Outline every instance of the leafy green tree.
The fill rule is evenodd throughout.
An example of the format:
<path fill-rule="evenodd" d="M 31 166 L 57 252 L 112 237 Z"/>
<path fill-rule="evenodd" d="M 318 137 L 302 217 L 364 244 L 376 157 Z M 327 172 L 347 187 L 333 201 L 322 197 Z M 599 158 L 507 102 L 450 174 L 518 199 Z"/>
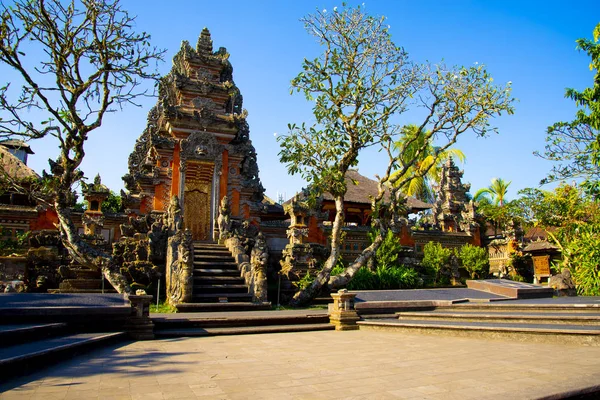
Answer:
<path fill-rule="evenodd" d="M 421 262 L 427 273 L 429 275 L 434 278 L 434 283 L 440 283 L 443 279 L 443 271 L 450 269 L 450 259 L 452 255 L 452 250 L 445 248 L 443 248 L 441 244 L 437 242 L 429 242 L 423 247 L 424 256 Z"/>
<path fill-rule="evenodd" d="M 489 274 L 489 258 L 486 249 L 481 247 L 470 245 L 472 244 L 466 244 L 456 251 L 456 254 L 462 265 L 470 275 L 471 279 L 484 278 Z"/>
<path fill-rule="evenodd" d="M 485 204 L 493 203 L 501 207 L 504 205 L 505 200 L 508 188 L 513 181 L 506 181 L 501 178 L 493 178 L 489 187 L 480 189 L 477 191 L 473 197 L 473 201 L 477 202 L 481 202 Z M 491 199 L 486 197 L 489 195 Z"/>
<path fill-rule="evenodd" d="M 544 228 L 550 239 L 562 251 L 562 260 L 558 268 L 566 267 L 570 269 L 579 294 L 586 295 L 600 295 L 600 202 L 578 187 L 567 185 L 561 185 L 553 191 L 544 191 L 537 189 L 529 189 L 519 192 L 523 195 L 519 201 L 522 205 L 523 215 L 531 225 Z"/>
<path fill-rule="evenodd" d="M 398 239 L 390 229 L 386 235 L 379 248 L 378 248 L 374 257 L 376 267 L 377 266 L 393 266 L 398 265 L 398 258 L 400 254 L 403 250 L 403 248 Z M 378 232 L 374 232 L 369 235 L 372 240 L 376 238 Z"/>
<path fill-rule="evenodd" d="M 420 131 L 418 126 L 412 124 L 402 127 L 400 141 L 394 145 L 399 150 L 403 150 L 400 156 L 406 161 L 415 158 L 416 153 L 421 149 L 425 149 L 419 155 L 414 164 L 404 175 L 411 177 L 400 189 L 406 196 L 413 196 L 424 201 L 432 203 L 435 199 L 435 194 L 433 189 L 433 185 L 438 184 L 441 178 L 441 168 L 443 164 L 448 158 L 452 157 L 464 162 L 466 157 L 462 151 L 450 148 L 442 151 L 437 146 L 433 146 L 431 137 L 428 144 L 423 142 L 428 133 Z"/>
<path fill-rule="evenodd" d="M 149 34 L 133 32 L 134 18 L 121 8 L 118 0 L 72 0 L 67 2 L 59 0 L 16 0 L 9 8 L 0 2 L 0 63 L 12 68 L 20 78 L 0 88 L 0 137 L 32 139 L 53 135 L 59 143 L 59 156 L 54 160 L 50 160 L 50 174 L 44 174 L 44 185 L 50 197 L 50 203 L 58 213 L 59 227 L 66 246 L 73 257 L 84 265 L 101 269 L 104 275 L 119 292 L 128 292 L 130 289 L 111 256 L 94 249 L 81 240 L 70 216 L 70 208 L 75 202 L 74 186 L 84 177 L 79 167 L 85 155 L 84 144 L 89 135 L 101 126 L 105 113 L 119 109 L 126 104 L 135 104 L 135 99 L 148 93 L 141 83 L 147 79 L 156 79 L 158 75 L 150 71 L 151 64 L 162 59 L 163 52 L 149 45 Z M 27 120 L 27 111 L 34 109 L 42 115 L 41 122 Z M 10 89 L 10 85 L 21 85 L 21 94 L 14 101 Z"/>
<path fill-rule="evenodd" d="M 110 191 L 109 197 L 102 204 L 102 212 L 107 213 L 121 213 L 123 210 L 122 201 L 121 196 L 112 191 Z"/>
<path fill-rule="evenodd" d="M 291 174 L 299 174 L 308 181 L 314 196 L 328 191 L 334 198 L 336 209 L 330 241 L 331 252 L 322 269 L 310 285 L 295 295 L 292 304 L 303 304 L 315 296 L 326 283 L 332 288 L 345 286 L 359 269 L 372 257 L 390 229 L 398 230 L 405 199 L 398 195 L 398 189 L 415 176 L 406 175 L 421 158 L 430 145 L 432 138 L 439 138 L 440 145 L 437 156 L 455 143 L 459 135 L 467 131 L 482 135 L 492 130 L 489 119 L 505 112 L 512 113 L 510 87 L 496 87 L 483 66 L 449 68 L 444 65 L 417 65 L 409 60 L 406 51 L 393 43 L 384 17 L 375 17 L 365 14 L 361 8 L 343 8 L 339 11 L 319 11 L 302 19 L 308 32 L 315 37 L 325 51 L 314 60 L 305 59 L 302 72 L 292 80 L 293 91 L 301 92 L 313 104 L 314 124 L 289 125 L 290 133 L 278 138 L 281 146 L 280 158 Z M 344 221 L 345 176 L 349 168 L 357 166 L 359 154 L 366 148 L 376 146 L 389 158 L 386 170 L 379 178 L 379 190 L 372 200 L 372 223 L 378 233 L 375 239 L 342 274 L 330 276 L 340 253 L 341 234 Z M 410 106 L 421 107 L 427 111 L 418 131 L 423 132 L 421 146 L 415 150 L 412 158 L 402 159 L 405 150 L 416 142 L 416 138 L 394 147 L 399 138 L 400 128 L 393 123 L 392 117 L 405 112 Z M 423 170 L 414 174 L 423 176 L 429 171 Z"/>
<path fill-rule="evenodd" d="M 574 101 L 579 108 L 574 120 L 558 122 L 547 128 L 546 146 L 543 154 L 535 153 L 539 156 L 558 163 L 541 183 L 545 183 L 580 178 L 584 180 L 583 185 L 587 192 L 598 196 L 600 192 L 600 42 L 600 23 L 594 28 L 592 40 L 583 38 L 577 40 L 577 49 L 586 53 L 591 59 L 589 66 L 591 71 L 595 71 L 592 87 L 579 91 L 572 88 L 566 89 L 565 96 Z"/>
<path fill-rule="evenodd" d="M 513 229 L 517 226 L 522 225 L 524 221 L 522 216 L 523 212 L 520 208 L 521 204 L 519 201 L 514 200 L 512 201 L 506 202 L 501 206 L 495 204 L 491 202 L 481 201 L 478 204 L 477 212 L 484 217 L 484 219 L 494 227 L 496 234 L 505 232 L 509 230 Z"/>

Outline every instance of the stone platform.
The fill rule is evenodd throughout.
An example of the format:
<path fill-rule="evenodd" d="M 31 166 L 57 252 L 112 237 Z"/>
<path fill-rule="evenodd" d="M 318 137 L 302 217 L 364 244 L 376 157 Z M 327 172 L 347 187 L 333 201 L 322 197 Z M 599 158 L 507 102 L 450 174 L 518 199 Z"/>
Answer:
<path fill-rule="evenodd" d="M 490 279 L 488 280 L 468 280 L 467 283 L 468 288 L 508 297 L 520 299 L 531 298 L 551 298 L 554 294 L 554 289 L 550 287 L 531 284 L 522 282 L 518 282 L 504 279 Z"/>
<path fill-rule="evenodd" d="M 61 294 L 33 293 L 9 293 L 0 295 L 0 317 L 14 320 L 25 321 L 31 319 L 52 321 L 85 318 L 92 316 L 104 316 L 125 317 L 131 313 L 131 307 L 129 302 L 122 294 L 81 294 L 77 293 Z"/>

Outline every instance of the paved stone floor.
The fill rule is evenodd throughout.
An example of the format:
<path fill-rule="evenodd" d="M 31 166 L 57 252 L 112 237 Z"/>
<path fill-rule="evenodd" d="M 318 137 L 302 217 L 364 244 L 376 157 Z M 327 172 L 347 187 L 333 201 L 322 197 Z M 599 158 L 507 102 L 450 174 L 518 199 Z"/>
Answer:
<path fill-rule="evenodd" d="M 101 349 L 73 359 L 28 376 L 0 384 L 0 399 L 244 399 L 385 399 L 389 398 L 426 399 L 514 399 L 537 398 L 600 384 L 600 347 L 564 346 L 545 344 L 512 343 L 507 341 L 415 335 L 363 330 L 344 332 L 334 331 L 192 338 L 138 342 Z"/>

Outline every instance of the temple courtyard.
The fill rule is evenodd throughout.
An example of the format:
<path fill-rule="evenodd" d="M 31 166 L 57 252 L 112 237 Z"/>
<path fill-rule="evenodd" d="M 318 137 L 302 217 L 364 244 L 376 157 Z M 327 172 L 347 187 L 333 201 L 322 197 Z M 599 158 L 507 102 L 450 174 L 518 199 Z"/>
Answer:
<path fill-rule="evenodd" d="M 332 331 L 169 339 L 131 342 L 109 346 L 55 365 L 30 375 L 0 383 L 0 399 L 250 399 L 332 399 L 345 398 L 368 399 L 386 398 L 415 399 L 505 399 L 564 398 L 581 393 L 582 388 L 600 390 L 600 347 L 531 343 L 446 336 L 418 335 L 384 331 L 357 330 L 353 331 Z"/>

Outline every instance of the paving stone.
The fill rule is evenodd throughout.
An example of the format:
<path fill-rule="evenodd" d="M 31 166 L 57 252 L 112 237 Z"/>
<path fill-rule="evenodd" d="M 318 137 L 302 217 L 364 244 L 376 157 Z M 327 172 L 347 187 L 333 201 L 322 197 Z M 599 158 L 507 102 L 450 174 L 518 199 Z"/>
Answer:
<path fill-rule="evenodd" d="M 600 349 L 570 345 L 515 343 L 508 341 L 413 335 L 361 330 L 349 332 L 315 332 L 263 335 L 252 335 L 223 338 L 215 337 L 137 342 L 124 346 L 101 349 L 20 379 L 0 384 L 0 399 L 24 398 L 57 399 L 87 398 L 164 399 L 169 398 L 252 399 L 328 399 L 427 398 L 444 400 L 476 398 L 508 399 L 544 396 L 595 385 L 600 381 Z"/>

